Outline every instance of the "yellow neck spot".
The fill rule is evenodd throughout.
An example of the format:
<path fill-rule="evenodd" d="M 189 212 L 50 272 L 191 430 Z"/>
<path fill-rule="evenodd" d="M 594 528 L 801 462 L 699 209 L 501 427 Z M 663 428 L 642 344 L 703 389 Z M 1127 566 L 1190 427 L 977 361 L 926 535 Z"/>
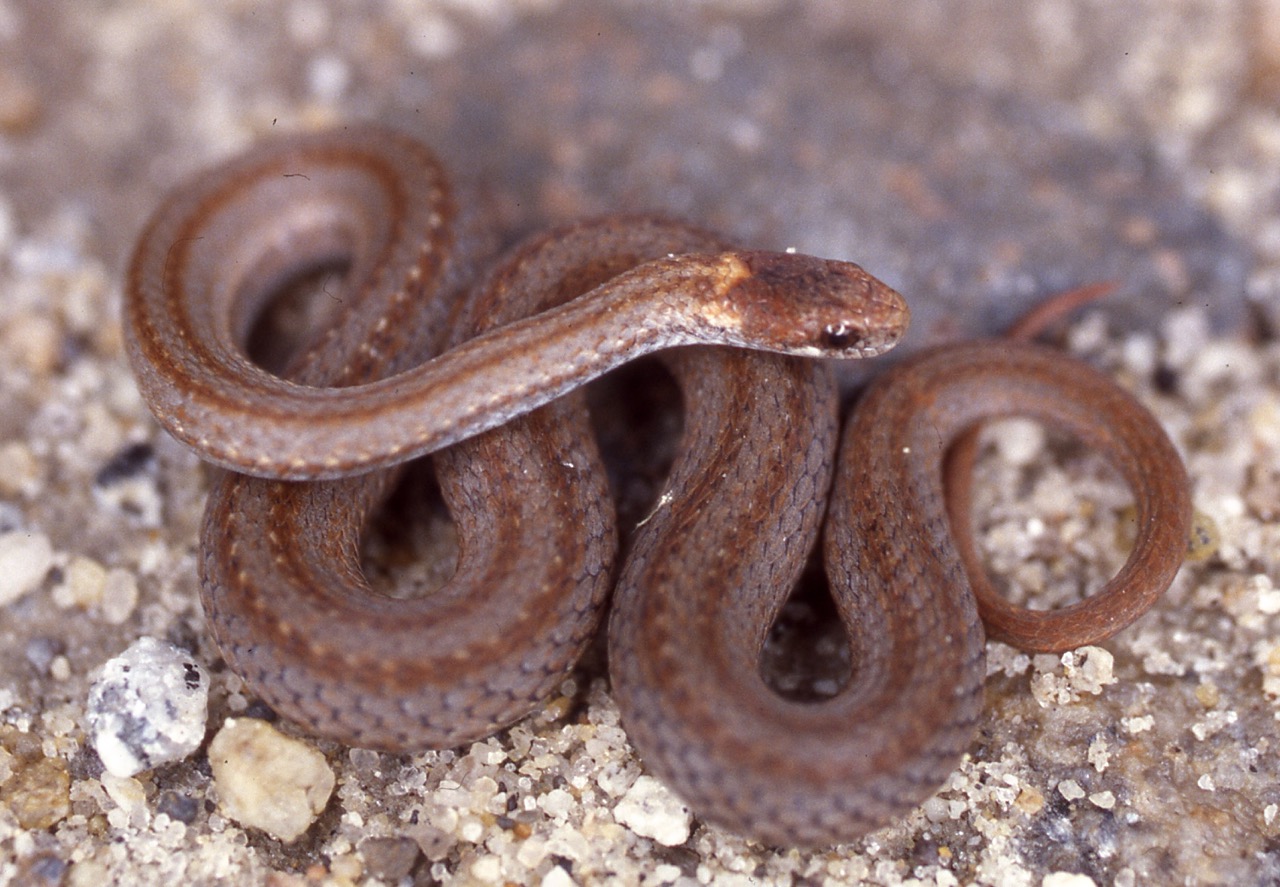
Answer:
<path fill-rule="evenodd" d="M 707 323 L 717 328 L 737 330 L 741 327 L 742 314 L 728 294 L 737 286 L 752 276 L 749 267 L 735 255 L 727 254 L 719 257 L 713 273 L 715 297 L 703 305 L 701 312 Z"/>

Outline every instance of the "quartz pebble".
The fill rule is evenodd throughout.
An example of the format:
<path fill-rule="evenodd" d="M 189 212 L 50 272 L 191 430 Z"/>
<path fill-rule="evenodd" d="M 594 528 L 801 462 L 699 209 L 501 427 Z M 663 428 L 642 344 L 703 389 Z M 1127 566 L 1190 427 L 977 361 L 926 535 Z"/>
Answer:
<path fill-rule="evenodd" d="M 323 755 L 302 741 L 286 736 L 264 721 L 250 718 L 229 719 L 210 743 L 208 754 L 222 812 L 243 825 L 260 829 L 285 842 L 292 842 L 305 833 L 326 805 L 335 785 L 335 776 Z"/>
<path fill-rule="evenodd" d="M 44 533 L 14 530 L 0 533 L 0 606 L 8 605 L 38 587 L 52 566 L 54 554 L 50 541 Z"/>
<path fill-rule="evenodd" d="M 92 742 L 107 771 L 116 777 L 126 777 L 190 755 L 199 745 L 204 737 L 209 683 L 206 673 L 185 651 L 157 639 L 144 637 L 103 666 L 102 673 L 89 692 L 88 721 Z"/>
<path fill-rule="evenodd" d="M 633 784 L 615 808 L 614 815 L 617 821 L 641 836 L 650 838 L 665 846 L 677 846 L 689 839 L 692 817 L 690 811 L 665 785 L 655 778 L 641 775 Z"/>

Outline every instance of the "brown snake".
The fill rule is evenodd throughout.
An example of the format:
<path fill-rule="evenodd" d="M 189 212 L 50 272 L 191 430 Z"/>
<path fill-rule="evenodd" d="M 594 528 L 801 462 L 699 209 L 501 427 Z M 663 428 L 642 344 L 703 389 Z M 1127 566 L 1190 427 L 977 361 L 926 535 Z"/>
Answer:
<path fill-rule="evenodd" d="M 1143 407 L 1100 374 L 1058 353 L 1023 343 L 961 345 L 916 356 L 884 375 L 848 422 L 837 463 L 837 391 L 828 365 L 796 356 L 871 356 L 894 345 L 907 323 L 901 298 L 855 266 L 797 255 L 733 251 L 706 234 L 672 222 L 622 218 L 574 225 L 527 241 L 472 288 L 452 198 L 435 158 L 414 139 L 368 128 L 272 141 L 178 188 L 144 229 L 127 277 L 125 323 L 128 351 L 142 391 L 163 426 L 204 457 L 227 468 L 211 493 L 201 538 L 202 595 L 209 626 L 228 663 L 267 703 L 322 735 L 387 750 L 453 746 L 486 735 L 526 715 L 557 685 L 589 639 L 612 587 L 609 672 L 626 727 L 644 761 L 704 817 L 772 844 L 815 844 L 851 840 L 905 812 L 936 790 L 968 746 L 981 711 L 985 637 L 962 558 L 951 540 L 941 464 L 951 442 L 995 415 L 1031 415 L 1100 449 L 1123 474 L 1137 498 L 1138 539 L 1125 570 L 1098 595 L 1020 634 L 1012 611 L 1005 637 L 1039 649 L 1066 649 L 1103 638 L 1138 616 L 1171 581 L 1184 552 L 1190 511 L 1185 472 L 1173 447 Z M 662 358 L 681 387 L 686 423 L 666 489 L 615 570 L 617 539 L 605 476 L 577 386 L 642 353 L 697 343 L 752 347 L 679 348 Z M 459 535 L 458 567 L 448 584 L 425 598 L 398 601 L 372 592 L 360 569 L 361 533 L 399 476 L 388 467 L 428 451 Z M 781 699 L 760 677 L 759 656 L 766 635 L 814 545 L 832 489 L 823 547 L 831 588 L 853 650 L 854 676 L 835 698 L 810 704 Z M 342 263 L 348 280 L 321 332 L 279 379 L 247 358 L 245 340 L 265 301 L 308 270 Z"/>

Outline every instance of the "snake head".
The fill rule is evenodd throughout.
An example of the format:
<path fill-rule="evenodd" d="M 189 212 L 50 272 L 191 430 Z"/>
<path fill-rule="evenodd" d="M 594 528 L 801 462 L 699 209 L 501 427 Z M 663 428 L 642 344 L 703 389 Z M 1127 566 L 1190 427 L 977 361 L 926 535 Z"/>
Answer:
<path fill-rule="evenodd" d="M 899 294 L 855 264 L 792 253 L 753 251 L 724 254 L 724 299 L 717 308 L 722 314 L 719 325 L 738 345 L 808 357 L 839 358 L 873 357 L 891 349 L 902 337 L 909 321 L 909 310 Z"/>

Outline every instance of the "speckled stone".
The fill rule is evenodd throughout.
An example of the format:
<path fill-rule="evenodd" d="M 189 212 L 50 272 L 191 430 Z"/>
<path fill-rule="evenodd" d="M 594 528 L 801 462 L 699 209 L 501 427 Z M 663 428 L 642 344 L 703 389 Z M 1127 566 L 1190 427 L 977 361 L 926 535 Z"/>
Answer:
<path fill-rule="evenodd" d="M 127 777 L 163 764 L 182 759 L 197 749 L 204 737 L 208 698 L 209 680 L 203 668 L 185 651 L 154 638 L 144 637 L 103 665 L 101 674 L 90 690 L 87 709 L 89 732 L 103 766 L 116 777 Z"/>

